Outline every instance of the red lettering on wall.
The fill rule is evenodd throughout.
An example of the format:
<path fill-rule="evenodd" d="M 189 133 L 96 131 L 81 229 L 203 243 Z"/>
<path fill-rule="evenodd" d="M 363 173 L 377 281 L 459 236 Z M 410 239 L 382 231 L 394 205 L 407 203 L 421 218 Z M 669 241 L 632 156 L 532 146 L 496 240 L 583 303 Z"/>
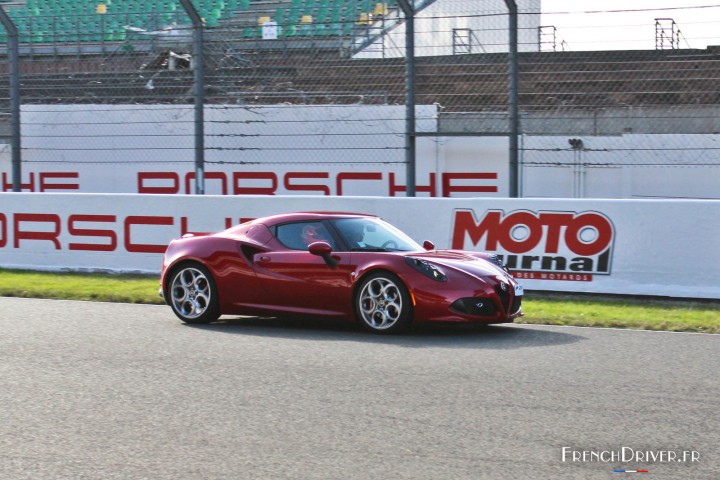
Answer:
<path fill-rule="evenodd" d="M 205 186 L 206 193 L 208 189 L 207 186 L 208 180 L 220 180 L 221 186 L 221 195 L 228 195 L 228 184 L 226 175 L 222 172 L 204 172 Z M 196 172 L 191 172 L 185 175 L 185 194 L 191 194 L 195 192 L 194 184 L 196 177 Z"/>
<path fill-rule="evenodd" d="M 573 218 L 573 213 L 553 212 L 552 213 L 544 212 L 539 215 L 542 224 L 547 225 L 546 249 L 546 253 L 557 253 L 561 238 L 560 234 L 563 226 L 567 225 Z"/>
<path fill-rule="evenodd" d="M 115 251 L 117 248 L 117 236 L 114 230 L 108 230 L 84 228 L 78 228 L 78 224 L 87 223 L 116 223 L 116 215 L 91 215 L 73 214 L 68 217 L 68 231 L 72 236 L 104 238 L 107 239 L 107 243 L 68 243 L 69 250 L 98 251 Z"/>
<path fill-rule="evenodd" d="M 276 195 L 280 184 L 287 193 L 302 192 L 310 194 L 332 195 L 332 187 L 334 182 L 337 195 L 342 196 L 347 188 L 347 183 L 353 181 L 366 181 L 387 180 L 387 195 L 394 197 L 407 191 L 407 186 L 398 182 L 396 172 L 293 172 L 277 173 L 269 171 L 254 171 L 252 172 L 205 172 L 205 182 L 218 181 L 222 195 Z M 438 190 L 438 174 L 430 172 L 428 185 L 416 185 L 415 190 L 419 193 L 426 193 L 433 197 L 440 195 L 446 198 L 458 193 L 498 193 L 497 179 L 499 175 L 495 172 L 465 173 L 460 172 L 442 173 L 440 192 Z M 188 194 L 194 193 L 195 172 L 184 174 L 184 185 L 181 186 L 178 174 L 173 172 L 138 172 L 138 193 L 173 194 L 183 193 Z M 384 195 L 376 185 L 361 188 L 370 195 Z M 316 184 L 307 180 L 322 180 Z"/>
<path fill-rule="evenodd" d="M 20 248 L 20 240 L 33 240 L 48 241 L 52 242 L 56 250 L 60 250 L 61 246 L 58 239 L 61 229 L 61 221 L 59 216 L 54 214 L 27 214 L 19 213 L 14 215 L 13 228 L 14 248 Z M 52 230 L 48 231 L 32 231 L 22 230 L 21 227 L 23 223 L 33 223 L 50 224 Z"/>
<path fill-rule="evenodd" d="M 487 213 L 480 223 L 476 223 L 474 215 L 472 211 L 463 210 L 455 212 L 455 219 L 453 228 L 452 245 L 452 249 L 463 249 L 465 234 L 468 234 L 473 245 L 477 245 L 484 236 L 487 235 L 486 244 L 486 250 L 497 251 L 498 235 L 502 211 L 492 211 Z"/>
<path fill-rule="evenodd" d="M 416 185 L 415 189 L 417 193 L 424 192 L 429 193 L 432 198 L 436 196 L 436 173 L 430 173 L 430 184 L 426 186 L 420 185 Z M 396 179 L 395 172 L 389 172 L 389 196 L 396 196 L 397 193 L 402 192 L 407 192 L 407 185 L 402 185 L 396 184 L 395 177 Z"/>
<path fill-rule="evenodd" d="M 502 246 L 510 253 L 523 253 L 531 250 L 539 244 L 543 237 L 543 229 L 539 219 L 530 212 L 521 211 L 512 213 L 503 220 L 500 226 L 499 233 L 499 239 Z M 513 236 L 514 229 L 521 226 L 526 227 L 528 234 L 524 240 L 516 240 Z"/>
<path fill-rule="evenodd" d="M 180 220 L 181 236 L 188 234 L 199 235 L 205 235 L 212 232 L 202 232 L 190 231 L 188 227 L 188 218 L 186 217 L 181 217 Z M 228 219 L 226 217 L 226 224 Z"/>
<path fill-rule="evenodd" d="M 275 195 L 278 185 L 277 175 L 272 172 L 233 172 L 233 195 Z M 242 179 L 266 180 L 270 181 L 270 187 L 240 187 L 238 182 Z"/>
<path fill-rule="evenodd" d="M 497 180 L 497 173 L 493 172 L 485 172 L 481 173 L 442 173 L 442 197 L 450 197 L 454 192 L 461 193 L 485 193 L 490 192 L 494 193 L 498 191 L 497 185 L 453 185 L 452 180 Z"/>
<path fill-rule="evenodd" d="M 197 235 L 206 235 L 214 232 L 201 232 L 193 231 L 189 230 L 187 217 L 180 217 L 180 222 L 181 236 L 188 234 Z M 255 218 L 240 218 L 236 224 L 232 218 L 226 217 L 224 220 L 224 228 L 228 229 L 239 223 L 243 223 L 247 221 L 253 220 Z"/>
<path fill-rule="evenodd" d="M 55 179 L 79 179 L 79 172 L 39 172 L 39 191 L 44 192 L 52 190 L 79 190 L 79 183 L 53 183 L 48 180 Z"/>
<path fill-rule="evenodd" d="M 75 182 L 71 183 L 55 183 L 51 181 L 54 179 L 73 179 L 77 180 L 79 177 L 79 172 L 38 172 L 38 180 L 37 191 L 42 192 L 60 190 L 80 190 L 79 183 Z M 30 172 L 28 176 L 28 183 L 20 183 L 21 191 L 36 192 L 35 177 L 35 172 Z M 13 186 L 12 181 L 8 181 L 8 175 L 2 172 L 2 191 L 12 191 Z"/>
<path fill-rule="evenodd" d="M 138 172 L 138 193 L 145 194 L 175 194 L 179 193 L 179 186 L 180 180 L 178 174 L 174 172 Z M 163 180 L 169 183 L 167 186 L 147 186 L 145 182 L 150 180 Z"/>
<path fill-rule="evenodd" d="M 291 182 L 292 180 L 299 179 L 329 179 L 329 174 L 325 172 L 288 172 L 284 177 L 284 186 L 287 191 L 292 191 L 318 192 L 328 196 L 331 194 L 328 186 L 319 184 L 301 184 L 297 185 Z"/>
<path fill-rule="evenodd" d="M 369 180 L 382 180 L 382 174 L 378 172 L 379 173 L 360 173 L 342 172 L 337 175 L 336 182 L 336 191 L 338 196 L 343 195 L 343 181 L 356 180 L 364 181 Z"/>
<path fill-rule="evenodd" d="M 568 226 L 565 236 L 565 242 L 572 251 L 582 256 L 589 256 L 598 254 L 604 251 L 611 243 L 613 236 L 613 231 L 612 226 L 605 217 L 592 212 L 588 212 L 578 215 Z M 597 233 L 595 240 L 587 243 L 580 238 L 581 231 L 588 228 L 594 229 Z"/>
<path fill-rule="evenodd" d="M 460 210 L 455 212 L 455 219 L 453 228 L 452 249 L 464 249 L 465 236 L 468 235 L 473 245 L 478 245 L 485 236 L 485 245 L 480 247 L 494 252 L 500 247 L 512 254 L 521 254 L 529 252 L 539 246 L 544 241 L 544 253 L 558 253 L 562 241 L 567 248 L 575 254 L 582 257 L 588 257 L 605 252 L 612 243 L 614 233 L 612 225 L 606 217 L 596 212 L 586 212 L 579 214 L 564 212 L 545 212 L 537 213 L 526 211 L 516 211 L 504 217 L 501 211 L 488 211 L 480 221 L 475 221 L 474 211 Z M 519 234 L 516 229 L 523 229 Z M 585 233 L 587 240 L 582 238 Z"/>
<path fill-rule="evenodd" d="M 0 248 L 6 247 L 7 243 L 7 218 L 4 214 L 0 213 Z"/>
<path fill-rule="evenodd" d="M 20 183 L 21 191 L 26 190 L 34 193 L 35 178 L 33 172 L 29 172 L 29 183 Z M 8 182 L 8 177 L 7 173 L 3 172 L 2 175 L 2 189 L 6 192 L 13 190 L 12 178 Z"/>
<path fill-rule="evenodd" d="M 128 216 L 124 222 L 124 244 L 125 248 L 128 252 L 149 253 L 164 253 L 166 249 L 167 245 L 133 243 L 131 239 L 131 227 L 134 225 L 174 225 L 174 218 L 167 216 Z"/>

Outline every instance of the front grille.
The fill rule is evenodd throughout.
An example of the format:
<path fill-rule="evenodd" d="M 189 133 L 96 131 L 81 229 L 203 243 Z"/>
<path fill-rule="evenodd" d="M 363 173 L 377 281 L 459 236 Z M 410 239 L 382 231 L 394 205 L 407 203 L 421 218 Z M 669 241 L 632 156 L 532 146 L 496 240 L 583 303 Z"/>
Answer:
<path fill-rule="evenodd" d="M 453 303 L 450 308 L 457 313 L 476 316 L 491 316 L 495 314 L 497 310 L 491 299 L 485 298 L 466 297 L 458 300 Z"/>
<path fill-rule="evenodd" d="M 506 288 L 504 291 L 501 287 L 499 283 L 495 288 L 495 290 L 500 300 L 501 305 L 505 312 L 510 312 L 510 297 L 509 288 L 506 284 Z"/>

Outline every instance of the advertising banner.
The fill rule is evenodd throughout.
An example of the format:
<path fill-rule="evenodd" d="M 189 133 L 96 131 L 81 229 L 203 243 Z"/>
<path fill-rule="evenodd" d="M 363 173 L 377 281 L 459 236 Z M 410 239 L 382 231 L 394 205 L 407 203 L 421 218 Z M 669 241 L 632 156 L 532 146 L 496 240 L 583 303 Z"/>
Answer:
<path fill-rule="evenodd" d="M 158 273 L 166 244 L 188 232 L 201 233 L 219 231 L 246 220 L 272 214 L 299 211 L 338 211 L 368 213 L 382 216 L 420 242 L 428 238 L 438 247 L 496 252 L 528 290 L 648 295 L 720 299 L 720 251 L 717 247 L 720 223 L 709 220 L 720 218 L 720 202 L 693 200 L 594 200 L 477 198 L 473 199 L 292 196 L 223 196 L 0 193 L 0 264 L 2 268 Z"/>

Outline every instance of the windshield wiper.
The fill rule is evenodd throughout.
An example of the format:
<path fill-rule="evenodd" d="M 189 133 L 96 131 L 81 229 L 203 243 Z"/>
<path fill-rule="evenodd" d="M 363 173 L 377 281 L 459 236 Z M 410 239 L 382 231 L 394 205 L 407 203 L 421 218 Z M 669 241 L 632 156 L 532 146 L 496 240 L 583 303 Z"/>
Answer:
<path fill-rule="evenodd" d="M 355 251 L 376 252 L 387 252 L 388 250 L 383 248 L 375 247 L 353 247 L 352 246 L 351 251 Z"/>

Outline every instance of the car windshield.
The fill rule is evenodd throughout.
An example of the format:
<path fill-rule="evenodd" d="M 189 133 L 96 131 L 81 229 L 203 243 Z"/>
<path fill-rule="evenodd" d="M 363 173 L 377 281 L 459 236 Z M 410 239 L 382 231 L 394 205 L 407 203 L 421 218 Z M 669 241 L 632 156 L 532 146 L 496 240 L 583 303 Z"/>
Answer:
<path fill-rule="evenodd" d="M 401 231 L 389 224 L 377 218 L 348 218 L 335 220 L 333 224 L 339 232 L 352 251 L 415 251 L 422 250 L 421 246 Z"/>

